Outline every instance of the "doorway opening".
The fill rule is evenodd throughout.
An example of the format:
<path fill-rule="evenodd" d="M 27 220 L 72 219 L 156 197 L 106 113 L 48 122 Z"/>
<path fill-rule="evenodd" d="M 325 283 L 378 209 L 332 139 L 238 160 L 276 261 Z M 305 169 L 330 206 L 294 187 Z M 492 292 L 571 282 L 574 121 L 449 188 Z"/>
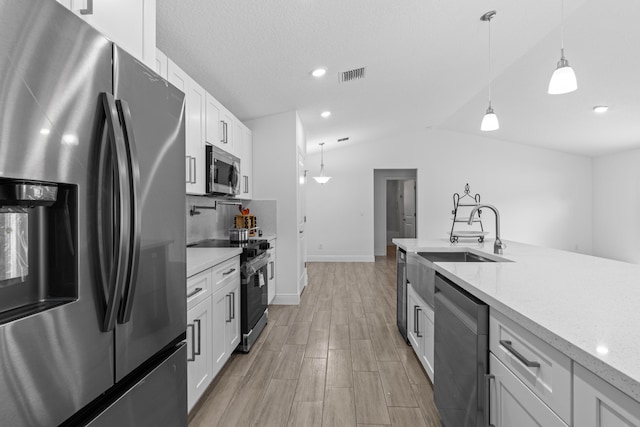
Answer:
<path fill-rule="evenodd" d="M 395 256 L 395 248 L 392 242 L 393 238 L 417 238 L 417 199 L 416 195 L 417 185 L 417 169 L 374 169 L 374 256 Z"/>

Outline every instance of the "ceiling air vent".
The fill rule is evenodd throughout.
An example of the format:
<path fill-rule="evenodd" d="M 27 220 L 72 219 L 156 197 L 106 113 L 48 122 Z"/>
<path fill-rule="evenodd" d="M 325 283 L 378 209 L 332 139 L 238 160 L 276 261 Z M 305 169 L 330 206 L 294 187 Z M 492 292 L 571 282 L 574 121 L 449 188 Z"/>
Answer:
<path fill-rule="evenodd" d="M 345 142 L 349 140 L 349 137 L 343 137 L 345 138 L 341 138 L 336 141 L 338 142 Z"/>
<path fill-rule="evenodd" d="M 339 73 L 339 80 L 341 83 L 345 83 L 356 80 L 363 79 L 365 76 L 365 66 L 360 68 L 354 69 L 346 71 Z"/>

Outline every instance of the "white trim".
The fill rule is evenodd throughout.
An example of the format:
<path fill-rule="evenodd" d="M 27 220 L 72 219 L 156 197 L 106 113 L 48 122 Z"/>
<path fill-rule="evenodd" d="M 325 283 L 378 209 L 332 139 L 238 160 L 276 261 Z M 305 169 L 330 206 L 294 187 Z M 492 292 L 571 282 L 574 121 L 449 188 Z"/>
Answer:
<path fill-rule="evenodd" d="M 298 305 L 300 302 L 300 296 L 295 294 L 276 294 L 271 304 L 280 305 Z"/>
<path fill-rule="evenodd" d="M 375 256 L 369 255 L 313 255 L 307 254 L 307 262 L 375 262 Z"/>

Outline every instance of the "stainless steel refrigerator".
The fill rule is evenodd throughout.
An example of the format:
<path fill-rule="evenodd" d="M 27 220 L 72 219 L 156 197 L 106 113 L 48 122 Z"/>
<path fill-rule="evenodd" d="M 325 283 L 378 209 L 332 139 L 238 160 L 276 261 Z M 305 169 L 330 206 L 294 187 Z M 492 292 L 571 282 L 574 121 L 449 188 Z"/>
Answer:
<path fill-rule="evenodd" d="M 185 213 L 184 94 L 53 0 L 0 0 L 0 425 L 9 426 L 91 425 L 96 426 L 187 426 L 186 385 Z"/>

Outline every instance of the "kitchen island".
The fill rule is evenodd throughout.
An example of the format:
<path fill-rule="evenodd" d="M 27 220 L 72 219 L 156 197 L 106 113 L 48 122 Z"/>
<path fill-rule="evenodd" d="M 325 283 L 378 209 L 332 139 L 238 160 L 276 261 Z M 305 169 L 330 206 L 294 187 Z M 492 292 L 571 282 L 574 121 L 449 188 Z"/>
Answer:
<path fill-rule="evenodd" d="M 581 254 L 506 241 L 507 246 L 501 258 L 512 262 L 457 263 L 453 262 L 435 263 L 436 271 L 489 305 L 494 310 L 510 319 L 635 400 L 640 402 L 640 311 L 637 306 L 640 301 L 640 266 Z M 493 241 L 461 243 L 453 245 L 444 239 L 394 239 L 392 243 L 409 252 L 444 251 L 458 251 L 467 250 L 493 256 Z"/>

